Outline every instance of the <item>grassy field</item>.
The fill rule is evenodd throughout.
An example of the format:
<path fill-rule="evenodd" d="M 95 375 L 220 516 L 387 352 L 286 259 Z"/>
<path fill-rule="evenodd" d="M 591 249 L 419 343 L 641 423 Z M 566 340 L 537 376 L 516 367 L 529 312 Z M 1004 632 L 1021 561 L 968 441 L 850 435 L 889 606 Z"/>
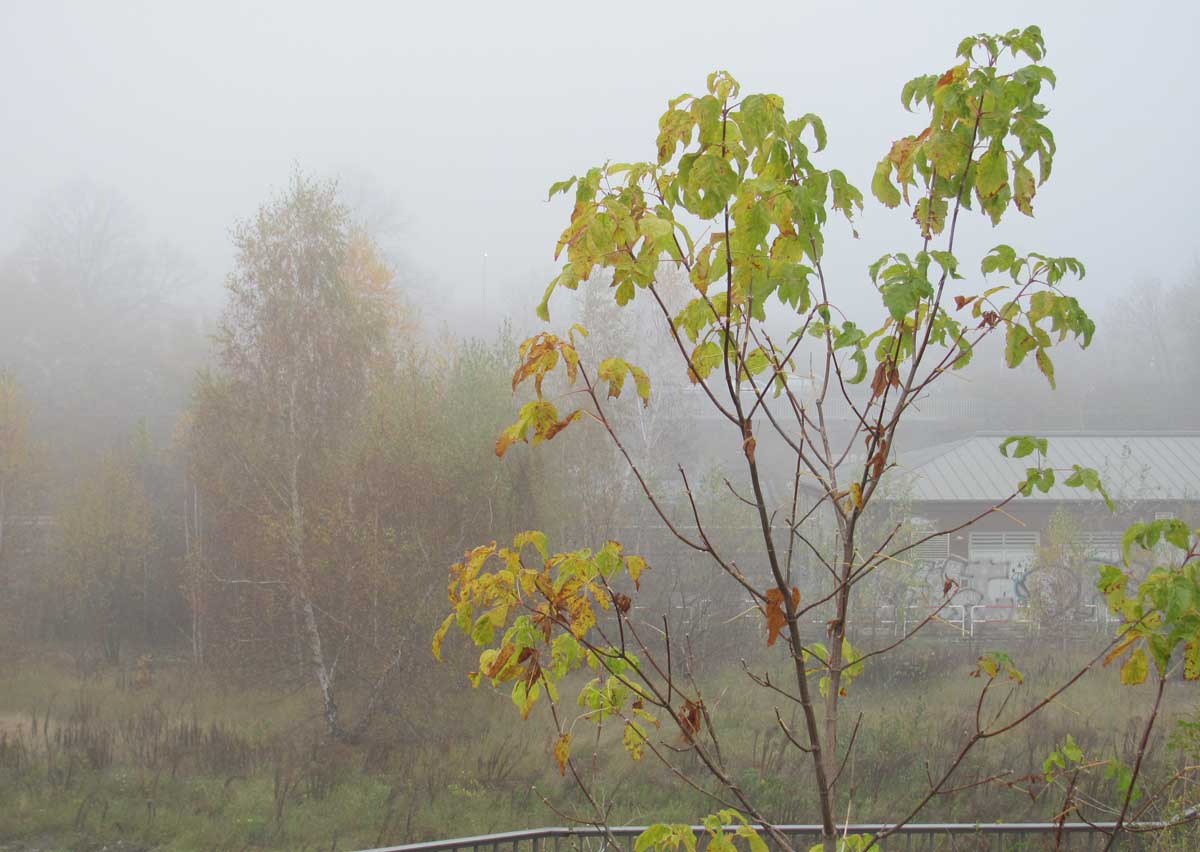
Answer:
<path fill-rule="evenodd" d="M 307 690 L 286 693 L 248 684 L 235 685 L 185 665 L 160 665 L 149 679 L 102 671 L 81 679 L 64 653 L 44 649 L 0 664 L 0 850 L 358 849 L 377 845 L 564 823 L 563 814 L 580 808 L 579 797 L 553 764 L 549 721 L 538 714 L 523 724 L 505 696 L 458 686 L 451 670 L 433 698 L 409 697 L 394 714 L 380 719 L 367 741 L 354 747 L 325 742 Z M 980 648 L 931 642 L 866 672 L 852 688 L 850 707 L 863 715 L 847 774 L 851 820 L 887 820 L 911 805 L 969 726 L 980 682 L 968 676 Z M 960 771 L 962 781 L 1006 771 L 1005 780 L 933 802 L 923 821 L 1046 820 L 1055 814 L 1063 793 L 1029 777 L 1069 731 L 1090 760 L 1132 755 L 1151 696 L 1148 687 L 1120 687 L 1113 670 L 1091 672 L 1035 723 L 980 747 Z M 815 822 L 807 758 L 789 749 L 773 718 L 777 700 L 752 684 L 732 661 L 699 676 L 709 705 L 722 731 L 721 747 L 739 783 L 779 822 Z M 597 794 L 617 822 L 693 821 L 714 808 L 651 759 L 631 762 L 611 730 L 594 737 L 587 722 L 578 722 L 574 752 L 597 770 Z M 1196 755 L 1167 745 L 1177 721 L 1194 719 L 1199 695 L 1191 684 L 1171 683 L 1147 776 L 1160 779 Z M 1049 651 L 1030 645 L 1012 649 L 1028 676 L 1010 699 L 1013 711 L 1026 706 L 1084 657 L 1083 649 Z M 1086 793 L 1104 801 L 1114 799 L 1113 784 L 1097 772 Z M 696 768 L 687 752 L 668 752 L 684 772 Z"/>

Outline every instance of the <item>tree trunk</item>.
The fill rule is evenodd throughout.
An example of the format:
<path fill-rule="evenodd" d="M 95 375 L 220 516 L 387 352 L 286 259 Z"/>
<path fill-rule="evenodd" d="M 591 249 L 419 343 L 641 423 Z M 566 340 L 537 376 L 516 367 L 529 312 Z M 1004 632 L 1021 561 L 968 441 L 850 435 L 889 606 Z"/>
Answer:
<path fill-rule="evenodd" d="M 323 712 L 329 734 L 332 738 L 340 740 L 345 736 L 339 724 L 338 711 L 333 694 L 333 681 L 324 657 L 321 637 L 314 606 L 308 592 L 305 558 L 305 522 L 299 480 L 301 454 L 294 451 L 289 473 L 290 520 L 288 537 L 294 575 L 291 582 L 294 611 L 298 606 L 300 617 L 300 628 L 308 654 L 308 659 L 321 693 Z M 290 429 L 294 448 L 296 428 L 293 414 L 290 421 Z"/>
<path fill-rule="evenodd" d="M 300 595 L 299 601 L 302 618 L 302 627 L 307 643 L 314 675 L 321 691 L 324 717 L 329 735 L 338 740 L 344 739 L 344 733 L 341 728 L 338 716 L 338 709 L 334 700 L 332 680 L 324 659 L 322 643 L 313 605 L 308 596 Z"/>
<path fill-rule="evenodd" d="M 0 593 L 5 593 L 9 584 L 6 555 L 5 554 L 5 538 L 7 515 L 6 487 L 4 482 L 0 480 Z"/>

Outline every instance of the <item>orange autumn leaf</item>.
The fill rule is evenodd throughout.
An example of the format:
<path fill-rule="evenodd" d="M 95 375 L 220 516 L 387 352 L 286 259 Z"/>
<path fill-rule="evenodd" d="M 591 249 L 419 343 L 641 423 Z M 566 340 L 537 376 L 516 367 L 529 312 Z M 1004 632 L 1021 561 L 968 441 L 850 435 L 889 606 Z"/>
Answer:
<path fill-rule="evenodd" d="M 697 735 L 700 730 L 702 710 L 703 706 L 702 702 L 694 702 L 689 699 L 677 713 L 677 721 L 689 739 Z"/>
<path fill-rule="evenodd" d="M 774 644 L 780 632 L 787 622 L 787 617 L 783 607 L 783 593 L 777 588 L 772 588 L 767 591 L 766 598 L 767 602 L 766 613 L 768 628 L 768 647 Z M 799 605 L 800 593 L 798 588 L 793 586 L 791 591 L 793 608 Z"/>

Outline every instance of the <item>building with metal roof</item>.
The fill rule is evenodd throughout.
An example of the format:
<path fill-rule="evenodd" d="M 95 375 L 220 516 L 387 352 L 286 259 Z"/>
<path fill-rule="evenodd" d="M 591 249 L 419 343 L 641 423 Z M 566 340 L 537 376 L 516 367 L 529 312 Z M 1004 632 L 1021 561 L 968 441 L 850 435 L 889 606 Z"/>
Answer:
<path fill-rule="evenodd" d="M 1042 433 L 1049 442 L 1048 452 L 1041 465 L 1065 470 L 1047 493 L 1036 491 L 1020 500 L 1055 503 L 1102 500 L 1097 493 L 1061 484 L 1075 464 L 1096 469 L 1114 501 L 1200 501 L 1200 432 L 1175 432 L 1077 433 Z M 1008 497 L 1025 477 L 1027 467 L 1038 465 L 1037 457 L 1014 458 L 1002 455 L 998 447 L 1008 433 L 977 433 L 961 440 L 900 456 L 898 465 L 910 477 L 910 498 L 917 502 L 997 502 Z"/>
<path fill-rule="evenodd" d="M 903 485 L 892 499 L 904 501 L 915 526 L 928 531 L 951 530 L 924 543 L 909 557 L 930 566 L 938 575 L 954 575 L 964 590 L 963 598 L 989 605 L 1016 604 L 1027 598 L 1027 575 L 1047 559 L 1057 558 L 1050 550 L 1063 550 L 1064 529 L 1073 541 L 1068 549 L 1090 564 L 1120 560 L 1122 535 L 1130 523 L 1177 515 L 1194 524 L 1200 517 L 1200 432 L 1082 432 L 1038 434 L 1048 440 L 1048 452 L 1039 460 L 1037 453 L 1022 458 L 1006 457 L 998 448 L 1008 433 L 976 433 L 964 439 L 898 455 L 896 472 Z M 1075 465 L 1096 469 L 1115 506 L 1110 510 L 1099 493 L 1063 485 Z M 1056 484 L 1047 491 L 1013 497 L 1028 468 L 1040 465 L 1057 469 Z M 1091 600 L 1095 593 L 1089 571 L 1079 569 L 1073 602 Z"/>

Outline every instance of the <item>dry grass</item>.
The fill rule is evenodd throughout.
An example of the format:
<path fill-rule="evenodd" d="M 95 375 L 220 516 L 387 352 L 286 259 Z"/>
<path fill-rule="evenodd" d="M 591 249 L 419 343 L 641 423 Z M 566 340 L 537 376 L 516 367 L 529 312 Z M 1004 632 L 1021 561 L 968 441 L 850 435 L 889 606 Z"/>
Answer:
<path fill-rule="evenodd" d="M 547 751 L 553 737 L 545 719 L 521 723 L 506 696 L 465 689 L 450 669 L 440 692 L 411 695 L 400 715 L 384 718 L 365 744 L 351 748 L 325 742 L 305 692 L 281 695 L 259 686 L 230 687 L 183 665 L 158 665 L 152 683 L 135 688 L 111 670 L 82 678 L 62 658 L 27 658 L 0 671 L 0 839 L 51 837 L 67 845 L 84 836 L 163 849 L 358 848 L 393 842 L 561 823 L 563 818 L 541 804 L 543 794 L 569 811 L 580 804 Z M 872 668 L 850 688 L 848 720 L 863 712 L 857 745 L 847 771 L 854 820 L 885 820 L 908 807 L 955 751 L 981 683 L 969 675 L 980 646 L 922 644 Z M 1130 756 L 1149 700 L 1145 688 L 1121 688 L 1113 671 L 1097 670 L 1086 677 L 1033 724 L 980 748 L 960 770 L 961 781 L 1008 769 L 1010 784 L 988 785 L 932 804 L 923 820 L 1045 819 L 1054 813 L 1061 793 L 1030 777 L 1069 731 L 1089 757 Z M 775 730 L 774 710 L 784 699 L 754 687 L 735 663 L 711 666 L 701 682 L 738 782 L 779 822 L 812 822 L 815 811 L 806 777 L 808 758 L 784 747 Z M 632 764 L 612 730 L 598 740 L 599 795 L 612 805 L 614 821 L 694 820 L 714 808 L 650 759 Z M 1008 644 L 1027 676 L 1009 700 L 1008 713 L 1030 704 L 1086 657 L 1083 648 L 1050 650 L 1021 642 Z M 1164 745 L 1175 720 L 1196 715 L 1195 686 L 1172 682 L 1149 775 L 1162 777 L 1181 756 Z M 1096 778 L 1088 794 L 1112 800 L 1111 783 Z M 674 756 L 681 770 L 700 772 L 690 754 Z M 779 655 L 764 656 L 751 666 L 783 668 Z M 579 722 L 576 737 L 586 739 L 586 723 Z"/>

